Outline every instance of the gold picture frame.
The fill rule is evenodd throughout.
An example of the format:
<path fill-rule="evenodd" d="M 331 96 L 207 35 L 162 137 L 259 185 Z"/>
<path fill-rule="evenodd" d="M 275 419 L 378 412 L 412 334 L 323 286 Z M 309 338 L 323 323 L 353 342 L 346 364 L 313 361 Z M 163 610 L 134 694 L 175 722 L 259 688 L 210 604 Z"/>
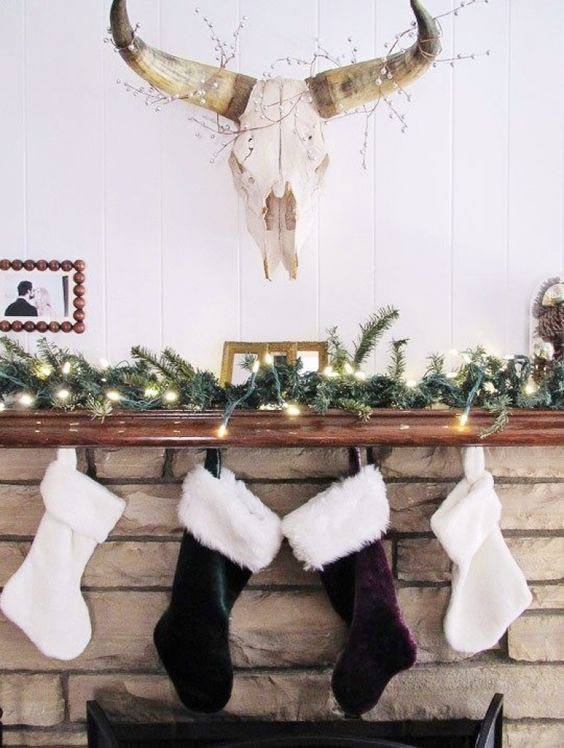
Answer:
<path fill-rule="evenodd" d="M 328 346 L 326 342 L 310 341 L 271 341 L 261 342 L 225 341 L 223 351 L 220 380 L 222 385 L 233 383 L 233 376 L 235 357 L 245 355 L 254 355 L 262 361 L 267 354 L 271 354 L 275 360 L 277 356 L 284 357 L 289 364 L 294 364 L 302 354 L 310 354 L 317 355 L 317 371 L 323 370 L 328 364 Z"/>

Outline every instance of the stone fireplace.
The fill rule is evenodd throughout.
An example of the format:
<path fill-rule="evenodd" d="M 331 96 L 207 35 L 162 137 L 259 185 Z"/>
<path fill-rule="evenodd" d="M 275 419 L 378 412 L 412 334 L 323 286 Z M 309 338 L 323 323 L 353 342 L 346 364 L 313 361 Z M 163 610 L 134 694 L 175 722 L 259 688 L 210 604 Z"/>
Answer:
<path fill-rule="evenodd" d="M 449 595 L 449 562 L 429 528 L 429 518 L 462 473 L 458 448 L 381 448 L 374 451 L 387 483 L 393 523 L 386 544 L 403 611 L 419 643 L 419 664 L 393 679 L 377 707 L 365 717 L 370 720 L 481 719 L 495 690 L 505 694 L 506 740 L 509 748 L 557 748 L 564 740 L 562 684 L 564 573 L 564 450 L 560 447 L 497 447 L 487 449 L 487 466 L 494 474 L 503 509 L 502 526 L 507 542 L 528 579 L 534 598 L 532 606 L 512 627 L 496 648 L 467 659 L 449 649 L 442 634 L 442 620 Z M 186 715 L 158 661 L 152 642 L 152 629 L 164 608 L 175 567 L 181 530 L 175 514 L 183 477 L 190 468 L 204 460 L 202 449 L 79 449 L 79 467 L 128 501 L 126 511 L 107 542 L 96 550 L 83 579 L 94 628 L 93 640 L 80 658 L 67 663 L 44 658 L 16 627 L 0 616 L 0 706 L 4 709 L 5 745 L 85 746 L 85 704 L 92 698 L 121 719 L 169 721 L 184 719 Z M 270 568 L 254 576 L 234 608 L 232 624 L 232 656 L 237 669 L 233 696 L 226 712 L 266 720 L 332 720 L 342 718 L 330 694 L 329 677 L 343 639 L 343 626 L 329 604 L 315 573 L 305 573 L 285 546 Z M 224 462 L 267 504 L 282 516 L 301 504 L 334 479 L 348 473 L 347 449 L 224 449 Z M 55 450 L 0 450 L 0 587 L 24 559 L 44 509 L 37 487 Z"/>

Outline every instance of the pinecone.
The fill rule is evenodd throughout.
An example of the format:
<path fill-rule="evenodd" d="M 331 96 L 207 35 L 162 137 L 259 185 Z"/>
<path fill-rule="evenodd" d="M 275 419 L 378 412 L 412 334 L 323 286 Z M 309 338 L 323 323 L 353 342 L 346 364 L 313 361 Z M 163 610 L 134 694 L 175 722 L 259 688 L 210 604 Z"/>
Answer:
<path fill-rule="evenodd" d="M 544 308 L 544 314 L 539 318 L 538 325 L 538 332 L 542 339 L 557 344 L 561 345 L 564 338 L 564 303 L 557 306 Z"/>

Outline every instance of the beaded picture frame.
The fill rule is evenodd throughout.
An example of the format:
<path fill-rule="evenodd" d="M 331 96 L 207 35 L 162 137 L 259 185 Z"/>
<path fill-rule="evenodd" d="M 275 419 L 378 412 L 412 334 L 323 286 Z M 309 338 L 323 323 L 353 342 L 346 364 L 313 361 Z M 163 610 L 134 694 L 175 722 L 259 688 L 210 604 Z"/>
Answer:
<path fill-rule="evenodd" d="M 79 333 L 85 332 L 85 275 L 86 263 L 82 260 L 37 260 L 1 259 L 0 264 L 0 332 Z"/>

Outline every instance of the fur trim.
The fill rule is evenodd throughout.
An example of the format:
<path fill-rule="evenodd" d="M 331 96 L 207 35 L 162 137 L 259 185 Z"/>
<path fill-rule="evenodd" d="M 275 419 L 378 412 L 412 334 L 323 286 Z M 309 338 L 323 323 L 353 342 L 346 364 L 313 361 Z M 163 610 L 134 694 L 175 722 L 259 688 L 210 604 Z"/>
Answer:
<path fill-rule="evenodd" d="M 80 534 L 93 539 L 100 543 L 104 542 L 124 511 L 126 503 L 95 481 L 62 461 L 55 461 L 48 466 L 40 487 L 46 509 L 53 517 Z"/>
<path fill-rule="evenodd" d="M 218 551 L 235 563 L 256 573 L 269 565 L 279 550 L 282 538 L 279 517 L 250 492 L 242 481 L 236 480 L 234 474 L 226 468 L 222 469 L 220 478 L 216 478 L 202 466 L 198 466 L 187 475 L 183 487 L 183 493 L 178 510 L 180 521 L 195 538 L 206 547 Z"/>
<path fill-rule="evenodd" d="M 305 563 L 305 568 L 321 570 L 325 565 L 348 555 L 381 538 L 389 525 L 389 506 L 384 482 L 378 469 L 373 466 L 365 466 L 358 474 L 339 483 L 334 484 L 285 517 L 282 523 L 282 530 L 298 559 Z"/>

